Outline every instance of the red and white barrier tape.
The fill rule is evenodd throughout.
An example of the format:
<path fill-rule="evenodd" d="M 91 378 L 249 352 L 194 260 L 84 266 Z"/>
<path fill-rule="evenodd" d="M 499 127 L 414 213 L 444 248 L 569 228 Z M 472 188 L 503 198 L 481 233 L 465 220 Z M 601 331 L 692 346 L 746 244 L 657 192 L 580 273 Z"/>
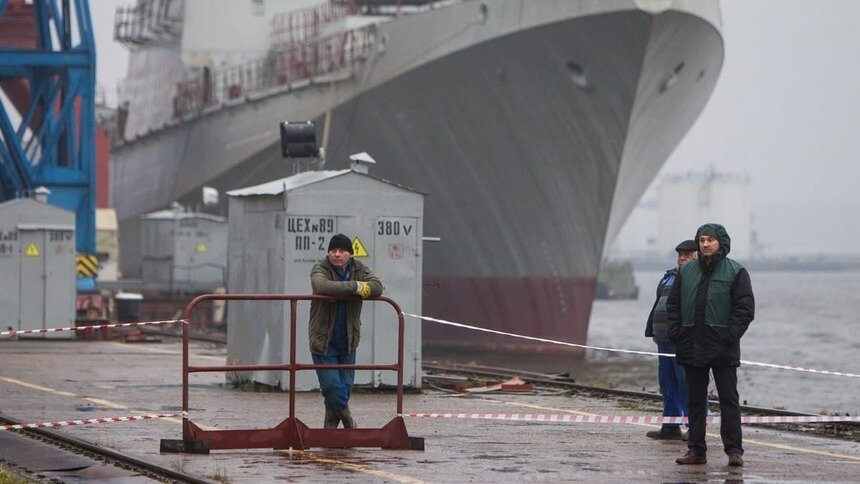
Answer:
<path fill-rule="evenodd" d="M 81 331 L 89 329 L 96 329 L 139 326 L 148 325 L 157 325 L 179 323 L 188 323 L 183 319 L 177 320 L 168 320 L 162 321 L 140 322 L 116 323 L 107 324 L 79 326 L 41 329 L 14 330 L 4 331 L 0 332 L 0 336 L 13 336 L 27 334 L 55 332 L 70 331 Z"/>
<path fill-rule="evenodd" d="M 468 413 L 405 413 L 399 415 L 405 417 L 435 419 L 468 419 L 537 422 L 562 423 L 599 423 L 622 424 L 687 424 L 687 417 L 637 416 L 612 416 L 557 414 L 518 414 Z M 741 422 L 747 424 L 807 423 L 830 422 L 860 422 L 860 417 L 840 416 L 741 416 Z M 718 423 L 720 419 L 719 415 L 706 418 L 707 423 Z"/>
<path fill-rule="evenodd" d="M 852 373 L 807 368 L 773 364 L 769 363 L 744 360 L 740 360 L 742 364 L 765 367 L 769 368 L 782 369 L 803 372 L 849 377 L 860 378 L 860 375 Z"/>
<path fill-rule="evenodd" d="M 612 348 L 586 345 L 548 339 L 495 330 L 419 315 L 403 312 L 402 315 L 450 326 L 500 335 L 558 345 L 585 349 L 654 356 L 661 356 L 674 357 L 674 354 Z M 815 369 L 767 363 L 745 360 L 740 360 L 742 364 L 748 365 L 787 370 L 820 374 L 840 376 L 856 378 L 860 378 L 860 374 L 844 372 Z"/>
<path fill-rule="evenodd" d="M 88 419 L 53 422 L 34 423 L 13 425 L 0 426 L 0 430 L 19 430 L 36 428 L 57 427 L 61 427 L 112 422 L 118 422 L 144 420 L 173 417 L 177 417 L 177 414 L 147 414 L 145 415 Z"/>

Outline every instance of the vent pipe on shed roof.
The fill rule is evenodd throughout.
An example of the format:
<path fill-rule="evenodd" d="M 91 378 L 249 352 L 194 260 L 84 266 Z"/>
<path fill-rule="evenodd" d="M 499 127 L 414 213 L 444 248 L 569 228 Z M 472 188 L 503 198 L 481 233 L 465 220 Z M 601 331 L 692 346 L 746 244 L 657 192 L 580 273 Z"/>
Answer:
<path fill-rule="evenodd" d="M 48 197 L 51 192 L 51 190 L 43 186 L 38 186 L 34 191 L 34 197 L 38 202 L 48 203 Z"/>
<path fill-rule="evenodd" d="M 361 153 L 356 153 L 349 156 L 351 161 L 350 168 L 354 171 L 360 173 L 367 174 L 369 170 L 369 166 L 377 162 L 366 152 L 359 152 Z"/>

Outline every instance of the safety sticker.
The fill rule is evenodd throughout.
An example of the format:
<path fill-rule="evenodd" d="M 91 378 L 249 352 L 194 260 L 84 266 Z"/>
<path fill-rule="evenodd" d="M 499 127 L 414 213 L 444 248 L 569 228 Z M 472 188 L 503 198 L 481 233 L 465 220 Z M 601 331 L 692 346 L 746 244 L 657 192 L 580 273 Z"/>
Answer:
<path fill-rule="evenodd" d="M 204 253 L 208 250 L 208 246 L 203 242 L 201 242 L 197 244 L 196 248 L 196 252 L 200 253 Z"/>
<path fill-rule="evenodd" d="M 398 243 L 399 244 L 389 244 L 388 253 L 390 259 L 395 260 L 403 260 L 403 245 Z"/>
<path fill-rule="evenodd" d="M 25 250 L 25 256 L 30 257 L 39 257 L 40 253 L 39 249 L 35 243 L 31 242 L 27 247 Z"/>
<path fill-rule="evenodd" d="M 353 253 L 354 257 L 369 257 L 369 254 L 365 247 L 358 237 L 355 237 L 353 241 Z"/>

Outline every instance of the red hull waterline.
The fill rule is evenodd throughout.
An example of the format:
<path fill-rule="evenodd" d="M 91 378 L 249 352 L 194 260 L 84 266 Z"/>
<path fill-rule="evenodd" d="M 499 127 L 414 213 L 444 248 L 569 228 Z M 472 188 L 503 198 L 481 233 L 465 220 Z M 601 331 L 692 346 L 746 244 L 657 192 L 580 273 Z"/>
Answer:
<path fill-rule="evenodd" d="M 596 278 L 543 278 L 531 277 L 515 278 L 493 277 L 426 277 L 424 283 L 424 314 L 431 317 L 506 332 L 585 345 L 596 282 Z M 471 350 L 484 350 L 522 354 L 535 354 L 583 357 L 584 351 L 577 348 L 510 337 L 454 327 L 425 321 L 422 330 L 424 348 L 463 352 Z"/>

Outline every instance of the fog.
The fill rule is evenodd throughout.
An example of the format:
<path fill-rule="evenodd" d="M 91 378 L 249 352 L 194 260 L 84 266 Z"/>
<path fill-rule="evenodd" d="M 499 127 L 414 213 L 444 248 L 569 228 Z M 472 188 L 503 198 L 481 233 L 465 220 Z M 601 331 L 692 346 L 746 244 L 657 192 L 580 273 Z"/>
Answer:
<path fill-rule="evenodd" d="M 860 30 L 855 26 L 860 14 L 860 2 L 849 0 L 725 0 L 721 3 L 723 14 L 723 34 L 726 52 L 723 69 L 712 97 L 699 119 L 665 165 L 661 174 L 708 169 L 712 164 L 716 170 L 750 174 L 754 225 L 762 242 L 779 251 L 810 251 L 860 253 L 854 241 L 860 234 L 860 217 L 855 213 L 860 206 L 860 166 L 857 149 L 860 123 Z"/>

